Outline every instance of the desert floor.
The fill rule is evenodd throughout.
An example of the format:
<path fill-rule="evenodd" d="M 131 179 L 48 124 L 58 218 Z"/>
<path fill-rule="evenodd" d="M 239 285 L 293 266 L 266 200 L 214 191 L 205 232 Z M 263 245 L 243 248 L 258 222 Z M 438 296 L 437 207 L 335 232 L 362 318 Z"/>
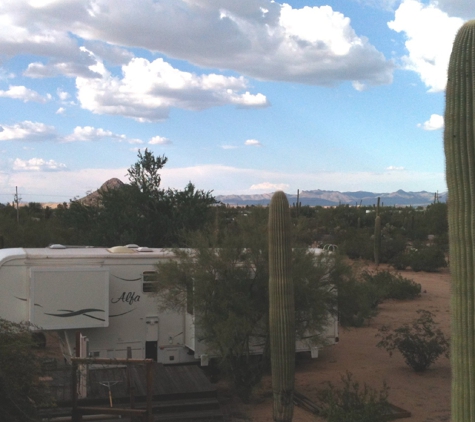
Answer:
<path fill-rule="evenodd" d="M 396 351 L 391 358 L 385 350 L 376 347 L 378 329 L 384 325 L 396 328 L 417 318 L 417 309 L 430 310 L 435 316 L 435 320 L 446 335 L 450 336 L 450 277 L 449 270 L 445 269 L 438 273 L 430 273 L 406 271 L 399 272 L 404 276 L 422 285 L 422 293 L 419 299 L 404 301 L 387 301 L 380 305 L 380 313 L 369 322 L 368 326 L 346 330 L 340 328 L 340 342 L 321 351 L 319 358 L 314 360 L 308 359 L 298 362 L 296 370 L 296 390 L 315 400 L 317 391 L 323 389 L 327 380 L 337 385 L 348 369 L 353 375 L 353 379 L 376 389 L 381 390 L 384 379 L 389 387 L 389 402 L 410 412 L 412 416 L 404 420 L 412 422 L 450 421 L 450 361 L 443 355 L 424 373 L 416 373 L 406 365 L 401 355 Z M 272 403 L 270 378 L 266 377 L 262 382 L 252 403 L 235 407 L 231 420 L 246 419 L 258 422 L 272 422 Z M 318 417 L 296 406 L 294 418 L 294 422 L 313 421 L 322 421 Z"/>

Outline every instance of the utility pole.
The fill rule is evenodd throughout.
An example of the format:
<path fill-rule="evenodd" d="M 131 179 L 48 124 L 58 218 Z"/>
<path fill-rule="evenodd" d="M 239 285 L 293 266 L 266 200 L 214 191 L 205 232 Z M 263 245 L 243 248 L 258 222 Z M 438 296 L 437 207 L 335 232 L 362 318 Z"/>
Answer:
<path fill-rule="evenodd" d="M 21 199 L 18 195 L 18 188 L 16 185 L 16 192 L 14 196 L 14 202 L 16 203 L 17 217 L 17 223 L 19 223 L 19 202 Z"/>

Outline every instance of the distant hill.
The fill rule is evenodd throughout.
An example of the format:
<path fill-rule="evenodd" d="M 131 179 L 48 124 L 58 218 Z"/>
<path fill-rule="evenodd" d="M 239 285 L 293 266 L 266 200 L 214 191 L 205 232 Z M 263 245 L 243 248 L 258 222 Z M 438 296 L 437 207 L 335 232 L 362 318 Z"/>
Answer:
<path fill-rule="evenodd" d="M 401 190 L 391 193 L 375 193 L 363 191 L 353 192 L 344 192 L 319 190 L 300 191 L 299 200 L 302 205 L 317 206 L 336 206 L 340 204 L 359 205 L 375 205 L 379 196 L 383 205 L 388 206 L 425 206 L 434 202 L 434 192 L 420 191 L 422 192 L 406 192 Z M 264 193 L 266 194 L 244 195 L 222 195 L 216 196 L 216 199 L 222 203 L 236 206 L 255 205 L 269 205 L 273 193 Z M 291 205 L 297 201 L 297 194 L 286 194 Z M 447 193 L 443 193 L 439 195 L 439 202 L 446 202 Z"/>
<path fill-rule="evenodd" d="M 78 201 L 87 206 L 96 205 L 100 202 L 100 193 L 105 192 L 112 189 L 118 189 L 125 184 L 118 178 L 113 178 L 108 180 L 97 190 L 93 192 L 82 198 L 78 199 Z"/>

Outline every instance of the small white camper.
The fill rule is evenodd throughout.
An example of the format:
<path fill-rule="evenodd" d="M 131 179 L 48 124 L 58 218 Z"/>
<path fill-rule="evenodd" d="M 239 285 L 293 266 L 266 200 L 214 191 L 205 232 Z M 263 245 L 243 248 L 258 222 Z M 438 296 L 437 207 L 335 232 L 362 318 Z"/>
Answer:
<path fill-rule="evenodd" d="M 177 258 L 171 251 L 163 249 L 140 248 L 136 246 L 105 248 L 79 247 L 65 247 L 61 245 L 53 245 L 48 248 L 35 249 L 31 248 L 0 249 L 0 317 L 13 322 L 28 321 L 44 331 L 58 331 L 65 346 L 64 355 L 75 356 L 75 333 L 79 331 L 88 339 L 87 353 L 90 357 L 113 358 L 151 358 L 163 363 L 172 364 L 200 361 L 205 365 L 209 356 L 205 345 L 196 340 L 194 317 L 186 312 L 160 311 L 155 298 L 151 294 L 153 281 L 157 278 L 157 264 Z M 327 344 L 333 344 L 338 341 L 338 323 L 333 317 L 326 333 Z M 313 357 L 318 356 L 318 349 L 298 341 L 296 351 L 311 351 Z"/>

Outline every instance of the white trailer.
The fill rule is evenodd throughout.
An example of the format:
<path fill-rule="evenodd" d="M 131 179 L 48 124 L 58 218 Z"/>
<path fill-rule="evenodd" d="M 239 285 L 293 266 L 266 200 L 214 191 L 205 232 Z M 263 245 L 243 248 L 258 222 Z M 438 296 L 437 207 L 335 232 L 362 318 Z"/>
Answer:
<path fill-rule="evenodd" d="M 169 250 L 132 247 L 95 248 L 87 247 L 65 247 L 61 245 L 53 245 L 48 248 L 28 248 L 0 249 L 0 317 L 13 322 L 27 321 L 45 331 L 58 331 L 64 342 L 66 355 L 75 355 L 75 336 L 78 331 L 88 339 L 88 356 L 106 358 L 151 358 L 163 363 L 174 364 L 198 361 L 205 365 L 209 356 L 206 345 L 199 342 L 194 334 L 200 329 L 195 326 L 194 316 L 186 312 L 160 311 L 155 298 L 151 294 L 153 281 L 157 278 L 157 264 L 176 259 L 175 255 Z M 327 344 L 333 344 L 338 341 L 338 323 L 333 317 L 326 333 Z M 319 350 L 303 342 L 297 342 L 297 351 L 310 351 L 315 358 Z"/>

